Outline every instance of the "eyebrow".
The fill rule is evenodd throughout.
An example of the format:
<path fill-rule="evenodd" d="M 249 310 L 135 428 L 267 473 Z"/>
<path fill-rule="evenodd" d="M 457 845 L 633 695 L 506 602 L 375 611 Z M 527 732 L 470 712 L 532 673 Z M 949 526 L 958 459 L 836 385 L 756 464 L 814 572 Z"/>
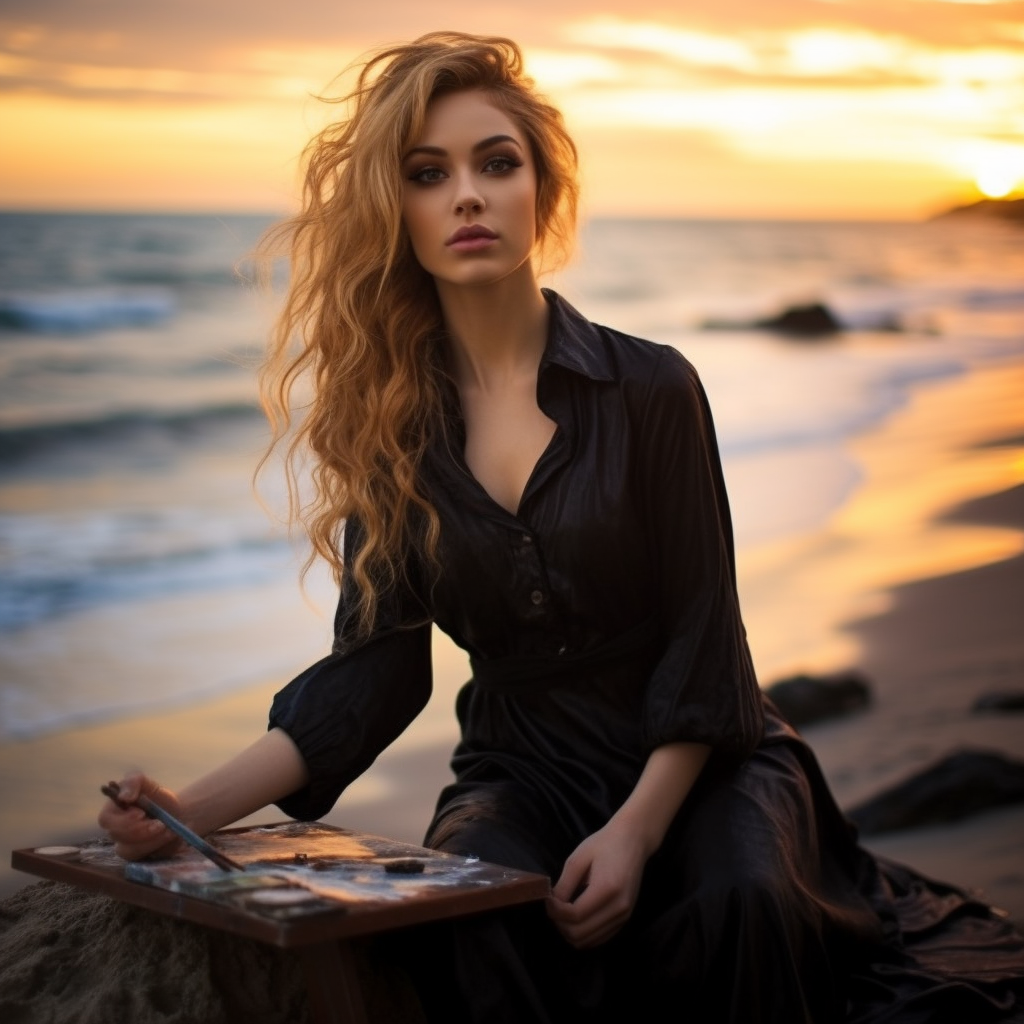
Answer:
<path fill-rule="evenodd" d="M 474 154 L 500 143 L 511 143 L 522 149 L 521 144 L 514 137 L 504 134 L 499 134 L 485 138 L 473 145 L 471 150 Z M 441 147 L 431 146 L 417 146 L 409 150 L 403 157 L 403 161 L 415 155 L 447 156 L 448 152 Z"/>

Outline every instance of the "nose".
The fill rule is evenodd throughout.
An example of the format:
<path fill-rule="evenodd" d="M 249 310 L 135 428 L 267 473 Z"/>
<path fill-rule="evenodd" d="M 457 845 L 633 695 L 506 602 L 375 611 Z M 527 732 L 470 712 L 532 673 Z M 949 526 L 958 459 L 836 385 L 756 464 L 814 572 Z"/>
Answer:
<path fill-rule="evenodd" d="M 486 204 L 479 190 L 471 178 L 461 180 L 455 197 L 454 208 L 456 213 L 462 215 L 469 213 L 476 214 L 482 212 Z"/>
<path fill-rule="evenodd" d="M 455 208 L 456 212 L 460 214 L 469 213 L 478 213 L 482 211 L 484 207 L 484 201 L 478 196 L 465 196 L 459 198 L 456 203 Z"/>

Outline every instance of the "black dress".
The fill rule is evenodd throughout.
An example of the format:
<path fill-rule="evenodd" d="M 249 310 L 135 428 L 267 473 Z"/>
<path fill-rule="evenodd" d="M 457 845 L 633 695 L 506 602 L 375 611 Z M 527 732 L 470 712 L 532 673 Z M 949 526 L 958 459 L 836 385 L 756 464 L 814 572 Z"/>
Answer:
<path fill-rule="evenodd" d="M 573 848 L 607 821 L 632 790 L 652 749 L 680 739 L 711 744 L 712 757 L 645 872 L 640 899 L 626 928 L 599 949 L 579 953 L 562 941 L 539 907 L 473 918 L 424 940 L 415 959 L 447 979 L 439 1019 L 458 1020 L 451 993 L 463 994 L 465 1020 L 535 1024 L 623 1019 L 792 1024 L 1024 1021 L 1024 940 L 1011 926 L 958 890 L 867 854 L 837 807 L 809 748 L 763 696 L 751 662 L 736 591 L 730 516 L 710 411 L 695 370 L 677 351 L 592 324 L 548 291 L 550 332 L 537 383 L 538 403 L 558 428 L 528 482 L 515 516 L 493 501 L 468 471 L 456 399 L 447 428 L 438 432 L 422 464 L 422 482 L 443 524 L 438 571 L 410 561 L 408 581 L 383 596 L 372 637 L 355 641 L 352 593 L 344 587 L 336 619 L 334 652 L 293 680 L 275 699 L 269 723 L 290 733 L 308 763 L 312 782 L 279 804 L 289 816 L 319 818 L 423 708 L 431 692 L 430 630 L 435 623 L 470 654 L 473 676 L 457 696 L 461 738 L 451 762 L 456 781 L 441 793 L 426 845 L 556 877 Z M 360 543 L 355 523 L 345 531 L 348 552 Z"/>

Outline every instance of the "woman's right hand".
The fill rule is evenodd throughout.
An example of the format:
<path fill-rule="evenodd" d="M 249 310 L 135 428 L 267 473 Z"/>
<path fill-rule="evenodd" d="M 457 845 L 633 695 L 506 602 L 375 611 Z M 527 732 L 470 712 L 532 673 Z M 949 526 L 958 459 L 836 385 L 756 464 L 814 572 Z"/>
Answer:
<path fill-rule="evenodd" d="M 123 807 L 108 798 L 98 816 L 98 824 L 105 829 L 114 843 L 115 854 L 127 860 L 140 860 L 152 855 L 169 856 L 181 846 L 181 841 L 161 822 L 147 817 L 141 808 L 133 802 L 141 795 L 145 795 L 176 817 L 181 817 L 181 805 L 176 795 L 142 773 L 132 773 L 119 782 L 119 799 L 129 806 Z"/>

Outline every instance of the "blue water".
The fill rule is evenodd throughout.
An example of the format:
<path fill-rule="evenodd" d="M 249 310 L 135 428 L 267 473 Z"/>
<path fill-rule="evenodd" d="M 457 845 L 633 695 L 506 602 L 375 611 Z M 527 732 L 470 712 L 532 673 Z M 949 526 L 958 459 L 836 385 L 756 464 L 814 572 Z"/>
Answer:
<path fill-rule="evenodd" d="M 250 477 L 267 437 L 253 382 L 272 307 L 236 269 L 270 219 L 234 216 L 15 214 L 0 216 L 0 738 L 30 735 L 291 674 L 326 642 L 321 621 L 299 627 L 296 570 L 302 556 L 273 514 L 282 507 L 280 482 L 271 477 L 262 492 L 270 511 L 254 497 Z M 697 365 L 711 398 L 731 496 L 739 551 L 823 524 L 857 487 L 860 472 L 847 442 L 902 407 L 913 388 L 1024 352 L 1024 249 L 1019 232 L 1002 225 L 631 221 L 596 221 L 585 228 L 574 266 L 550 282 L 592 319 L 680 348 Z M 769 315 L 793 303 L 825 301 L 847 329 L 828 340 L 799 341 L 736 325 Z"/>

